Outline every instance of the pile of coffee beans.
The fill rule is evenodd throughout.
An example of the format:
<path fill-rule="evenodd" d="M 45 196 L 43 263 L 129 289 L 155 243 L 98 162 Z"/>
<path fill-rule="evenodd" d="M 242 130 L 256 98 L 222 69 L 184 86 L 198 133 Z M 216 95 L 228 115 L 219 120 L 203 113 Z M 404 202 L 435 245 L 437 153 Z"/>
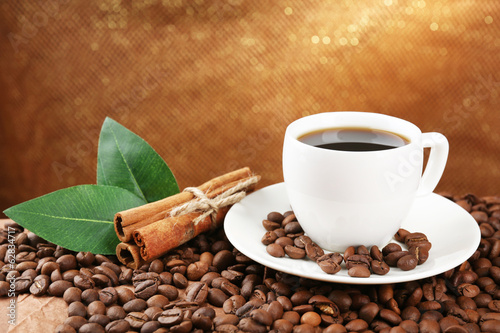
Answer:
<path fill-rule="evenodd" d="M 56 328 L 55 332 L 299 332 L 373 332 L 500 332 L 500 198 L 468 196 L 451 198 L 472 214 L 480 228 L 482 237 L 480 245 L 474 255 L 460 266 L 433 277 L 411 282 L 382 285 L 356 285 L 328 283 L 294 276 L 267 268 L 249 259 L 230 244 L 221 230 L 199 236 L 165 256 L 134 270 L 119 264 L 114 256 L 104 256 L 81 252 L 76 253 L 51 244 L 11 222 L 6 223 L 0 242 L 0 297 L 7 298 L 11 289 L 17 294 L 28 293 L 37 296 L 52 296 L 64 298 L 68 305 L 68 318 Z"/>
<path fill-rule="evenodd" d="M 376 246 L 372 246 L 369 251 L 365 246 L 349 246 L 343 254 L 337 252 L 326 253 L 305 234 L 293 211 L 288 211 L 282 214 L 275 211 L 269 213 L 262 223 L 266 231 L 261 240 L 266 247 L 266 251 L 273 257 L 288 257 L 294 259 L 308 258 L 317 263 L 326 274 L 335 274 L 340 271 L 342 262 L 344 261 L 350 277 L 370 277 L 371 273 L 379 275 L 384 275 L 388 273 L 391 267 L 397 267 L 405 271 L 411 270 L 423 263 L 428 259 L 431 244 L 425 234 L 418 232 L 412 233 L 402 228 L 393 236 L 396 240 L 406 245 L 407 250 L 403 250 L 399 243 L 390 243 L 381 250 Z"/>

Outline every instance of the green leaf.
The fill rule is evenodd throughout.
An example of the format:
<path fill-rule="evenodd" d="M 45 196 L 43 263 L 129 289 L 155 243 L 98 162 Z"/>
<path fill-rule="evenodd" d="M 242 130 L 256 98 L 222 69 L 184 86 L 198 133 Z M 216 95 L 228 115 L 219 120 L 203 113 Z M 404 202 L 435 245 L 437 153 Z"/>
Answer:
<path fill-rule="evenodd" d="M 87 251 L 97 254 L 115 254 L 116 247 L 119 242 L 114 229 L 113 220 L 115 213 L 147 203 L 129 191 L 118 187 L 93 185 L 80 185 L 56 191 L 11 207 L 4 211 L 7 216 L 22 226 L 51 242 L 73 251 Z"/>
<path fill-rule="evenodd" d="M 138 136 L 115 121 L 110 118 L 106 118 L 102 126 L 99 140 L 97 174 L 97 185 L 108 185 L 120 187 L 128 190 L 148 202 L 153 202 L 180 192 L 177 183 L 173 174 L 165 162 L 148 143 Z"/>

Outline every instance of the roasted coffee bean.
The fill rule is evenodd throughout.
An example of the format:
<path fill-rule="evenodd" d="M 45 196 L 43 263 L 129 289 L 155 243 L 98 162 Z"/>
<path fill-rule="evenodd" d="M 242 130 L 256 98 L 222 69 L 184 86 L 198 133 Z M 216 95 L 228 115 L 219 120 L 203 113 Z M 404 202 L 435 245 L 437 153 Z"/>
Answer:
<path fill-rule="evenodd" d="M 157 294 L 158 295 L 154 295 L 147 300 L 147 302 L 146 302 L 148 307 L 158 307 L 162 308 L 170 303 L 170 302 L 167 297 Z"/>
<path fill-rule="evenodd" d="M 49 276 L 45 275 L 40 275 L 36 277 L 35 277 L 29 289 L 30 293 L 36 296 L 41 296 L 46 294 L 48 290 L 50 284 L 50 280 Z M 2 294 L 2 292 L 0 292 L 0 297 Z"/>
<path fill-rule="evenodd" d="M 411 254 L 408 254 L 398 259 L 397 263 L 397 267 L 404 271 L 412 270 L 413 269 L 417 266 L 418 262 L 418 260 L 416 256 Z"/>
<path fill-rule="evenodd" d="M 111 321 L 113 321 L 125 318 L 126 314 L 125 310 L 121 306 L 117 305 L 113 305 L 113 306 L 108 307 L 106 311 L 106 315 L 110 318 Z"/>
<path fill-rule="evenodd" d="M 299 222 L 295 221 L 291 221 L 283 226 L 284 229 L 286 234 L 294 234 L 299 233 L 303 231 L 301 226 L 300 226 Z"/>
<path fill-rule="evenodd" d="M 301 321 L 300 319 L 301 324 L 307 324 L 312 326 L 315 327 L 319 326 L 321 322 L 321 318 L 319 314 L 315 312 L 310 311 L 305 313 L 301 316 Z"/>
<path fill-rule="evenodd" d="M 168 327 L 176 325 L 182 322 L 183 318 L 183 312 L 181 309 L 177 308 L 172 308 L 174 309 L 169 309 L 162 312 L 158 318 L 158 320 L 163 326 L 167 326 Z"/>
<path fill-rule="evenodd" d="M 247 318 L 242 318 L 238 324 L 238 328 L 243 331 L 245 332 L 258 333 L 263 333 L 267 332 L 267 327 L 257 322 L 251 318 L 245 317 Z"/>
<path fill-rule="evenodd" d="M 62 297 L 64 293 L 68 288 L 73 287 L 73 283 L 66 281 L 62 280 L 58 280 L 58 281 L 53 282 L 49 285 L 48 292 L 50 295 L 58 297 Z"/>
<path fill-rule="evenodd" d="M 81 327 L 82 326 L 87 323 L 87 319 L 81 316 L 69 316 L 69 317 L 65 319 L 64 324 L 68 325 L 72 327 L 78 332 L 78 331 Z"/>
<path fill-rule="evenodd" d="M 270 314 L 274 321 L 278 319 L 282 318 L 284 312 L 283 307 L 277 300 L 275 300 L 270 303 L 266 311 Z"/>
<path fill-rule="evenodd" d="M 174 273 L 173 276 L 173 283 L 175 286 L 176 287 L 180 289 L 184 289 L 187 287 L 188 283 L 188 281 L 185 276 L 179 273 Z"/>
<path fill-rule="evenodd" d="M 179 292 L 177 288 L 171 285 L 162 285 L 158 286 L 158 293 L 166 297 L 171 301 L 175 300 L 178 298 Z"/>
<path fill-rule="evenodd" d="M 234 264 L 235 262 L 235 258 L 232 252 L 228 250 L 222 250 L 217 252 L 214 256 L 213 261 L 213 266 L 215 266 L 219 272 L 223 271 L 225 269 L 229 266 Z"/>
<path fill-rule="evenodd" d="M 69 317 L 74 316 L 86 317 L 87 313 L 87 310 L 84 304 L 80 302 L 76 301 L 77 302 L 72 302 L 68 307 L 68 315 Z"/>
<path fill-rule="evenodd" d="M 387 274 L 390 270 L 390 268 L 388 264 L 383 261 L 376 260 L 372 260 L 371 265 L 371 269 L 373 273 L 379 275 L 383 275 Z"/>
<path fill-rule="evenodd" d="M 209 268 L 208 264 L 205 263 L 201 261 L 197 261 L 188 265 L 187 268 L 186 275 L 187 273 L 187 278 L 192 281 L 200 280 L 201 277 L 208 272 Z"/>
<path fill-rule="evenodd" d="M 144 312 L 148 317 L 151 320 L 157 321 L 157 320 L 160 315 L 160 314 L 165 310 L 159 307 L 148 307 Z"/>
<path fill-rule="evenodd" d="M 59 269 L 63 272 L 69 270 L 78 268 L 77 267 L 77 261 L 75 256 L 70 254 L 66 254 L 61 256 L 55 261 L 59 265 Z"/>
<path fill-rule="evenodd" d="M 352 277 L 359 277 L 366 278 L 371 276 L 370 271 L 366 266 L 362 265 L 355 265 L 348 269 L 348 275 Z"/>
<path fill-rule="evenodd" d="M 80 275 L 76 275 L 73 280 L 74 286 L 80 288 L 81 290 L 90 289 L 91 289 L 95 287 L 95 283 L 93 279 L 87 275 L 79 274 Z"/>
<path fill-rule="evenodd" d="M 272 231 L 276 229 L 281 227 L 281 223 L 276 222 L 268 220 L 263 220 L 262 223 L 263 227 L 268 231 Z"/>
<path fill-rule="evenodd" d="M 14 282 L 15 288 L 14 287 L 16 294 L 21 293 L 28 291 L 33 282 L 33 280 L 31 277 L 27 276 L 20 276 L 15 279 L 15 284 Z M 62 296 L 62 295 L 63 294 L 59 295 Z"/>
<path fill-rule="evenodd" d="M 139 298 L 146 299 L 147 299 L 157 293 L 158 287 L 158 280 L 145 280 L 136 284 L 134 291 L 134 295 Z"/>
<path fill-rule="evenodd" d="M 332 316 L 333 317 L 337 317 L 340 313 L 340 311 L 337 305 L 328 298 L 322 295 L 315 295 L 308 299 L 308 304 L 312 305 L 314 309 L 320 313 L 321 313 Z"/>
<path fill-rule="evenodd" d="M 249 313 L 249 317 L 253 319 L 256 322 L 262 325 L 266 326 L 270 326 L 273 322 L 273 318 L 270 313 L 262 309 L 254 309 Z"/>
<path fill-rule="evenodd" d="M 274 321 L 271 327 L 274 331 L 279 332 L 287 333 L 291 333 L 293 329 L 293 324 L 289 321 L 285 319 L 279 319 L 275 321 Z"/>
<path fill-rule="evenodd" d="M 297 291 L 291 295 L 290 300 L 291 301 L 293 306 L 307 304 L 309 300 L 313 295 L 313 293 L 309 290 L 300 290 L 298 291 Z"/>
<path fill-rule="evenodd" d="M 99 299 L 107 306 L 109 306 L 117 302 L 118 298 L 118 294 L 114 287 L 108 287 L 99 291 Z"/>
<path fill-rule="evenodd" d="M 191 302 L 197 302 L 195 303 L 201 304 L 205 302 L 208 296 L 208 291 L 209 289 L 206 283 L 200 282 L 196 282 L 188 287 L 186 290 L 186 301 Z"/>
<path fill-rule="evenodd" d="M 208 302 L 213 305 L 217 307 L 222 307 L 224 303 L 229 297 L 226 293 L 221 290 L 217 288 L 210 288 L 208 292 L 207 299 Z"/>
<path fill-rule="evenodd" d="M 242 281 L 244 277 L 244 273 L 231 269 L 228 266 L 228 269 L 221 272 L 221 276 L 227 279 L 232 283 L 238 284 Z"/>
<path fill-rule="evenodd" d="M 408 248 L 412 247 L 413 246 L 418 246 L 427 250 L 428 252 L 431 248 L 431 244 L 428 240 L 426 235 L 422 233 L 418 232 L 414 232 L 416 233 L 409 233 L 409 234 L 405 236 L 405 243 Z"/>
<path fill-rule="evenodd" d="M 418 261 L 418 265 L 420 265 L 426 262 L 429 256 L 429 251 L 422 247 L 418 246 L 412 246 L 408 248 L 409 255 L 410 254 L 415 255 Z"/>
<path fill-rule="evenodd" d="M 142 327 L 149 319 L 144 313 L 140 312 L 129 312 L 125 318 L 125 319 L 129 324 L 131 329 L 141 329 Z"/>
<path fill-rule="evenodd" d="M 105 329 L 107 333 L 125 333 L 129 331 L 130 329 L 130 324 L 124 319 L 120 319 L 112 321 L 110 323 L 106 325 L 106 329 Z"/>
<path fill-rule="evenodd" d="M 105 315 L 100 314 L 96 314 L 96 315 L 91 316 L 88 321 L 90 323 L 96 323 L 104 327 L 110 322 L 110 318 Z"/>
<path fill-rule="evenodd" d="M 223 315 L 218 315 L 213 319 L 213 323 L 215 327 L 218 331 L 220 327 L 224 325 L 237 325 L 240 319 L 239 317 L 234 314 L 221 314 Z"/>
<path fill-rule="evenodd" d="M 273 211 L 275 212 L 272 212 L 268 213 L 267 218 L 267 220 L 275 222 L 281 224 L 284 218 L 284 217 L 281 213 L 277 212 Z"/>
<path fill-rule="evenodd" d="M 407 251 L 393 251 L 395 252 L 391 252 L 385 256 L 384 257 L 384 261 L 391 267 L 397 267 L 397 263 L 400 258 L 409 254 L 409 252 Z"/>
<path fill-rule="evenodd" d="M 102 266 L 96 266 L 94 269 L 94 273 L 97 274 L 101 274 L 106 276 L 110 279 L 111 283 L 111 286 L 115 286 L 119 284 L 118 276 L 117 276 L 113 270 L 108 267 L 104 266 L 100 265 Z"/>
<path fill-rule="evenodd" d="M 157 321 L 147 321 L 142 327 L 140 332 L 143 333 L 152 333 L 156 331 L 160 328 L 161 328 L 161 324 Z"/>
<path fill-rule="evenodd" d="M 131 290 L 127 288 L 119 287 L 117 288 L 116 289 L 118 298 L 117 303 L 118 301 L 118 304 L 122 305 L 126 303 L 131 300 L 136 298 L 132 290 Z M 86 291 L 82 292 L 85 293 L 85 292 Z"/>
<path fill-rule="evenodd" d="M 388 255 L 389 253 L 402 251 L 402 249 L 400 245 L 396 243 L 390 243 L 388 244 L 382 248 L 382 253 L 384 257 Z"/>
<path fill-rule="evenodd" d="M 370 268 L 370 260 L 366 255 L 354 254 L 355 255 L 351 255 L 345 260 L 346 262 L 346 267 L 348 270 L 353 267 L 358 266 L 362 266 L 366 268 Z"/>
<path fill-rule="evenodd" d="M 338 273 L 341 269 L 341 263 L 343 259 L 341 255 L 337 253 L 330 253 L 322 256 L 317 259 L 317 262 L 320 267 L 325 273 L 330 274 L 334 274 Z"/>
<path fill-rule="evenodd" d="M 191 319 L 192 322 L 194 327 L 201 329 L 205 331 L 211 330 L 213 322 L 213 320 L 215 317 L 215 311 L 213 308 L 209 307 L 202 307 L 195 311 L 192 316 Z"/>
<path fill-rule="evenodd" d="M 140 312 L 146 309 L 147 307 L 147 301 L 143 299 L 137 298 L 135 299 L 133 299 L 124 304 L 123 307 L 124 311 L 129 312 Z"/>
<path fill-rule="evenodd" d="M 74 333 L 78 332 L 71 326 L 66 324 L 61 324 L 57 326 L 55 330 L 56 333 Z"/>
<path fill-rule="evenodd" d="M 63 300 L 64 298 L 65 302 L 69 304 L 76 301 L 81 301 L 81 296 L 82 292 L 81 289 L 80 289 L 76 287 L 70 287 L 65 291 L 63 295 Z"/>
<path fill-rule="evenodd" d="M 293 245 L 293 239 L 289 237 L 285 236 L 281 237 L 278 237 L 278 239 L 276 239 L 274 243 L 281 246 L 283 248 L 288 245 Z"/>
<path fill-rule="evenodd" d="M 242 306 L 246 303 L 246 301 L 244 297 L 240 295 L 234 295 L 225 300 L 222 306 L 223 310 L 226 314 L 233 314 Z"/>
<path fill-rule="evenodd" d="M 105 314 L 106 312 L 106 307 L 102 301 L 96 300 L 88 305 L 87 310 L 89 317 L 92 316 L 96 314 Z"/>
<path fill-rule="evenodd" d="M 88 289 L 82 291 L 81 298 L 83 303 L 88 305 L 89 304 L 99 299 L 98 291 L 94 289 Z"/>
<path fill-rule="evenodd" d="M 276 257 L 283 257 L 285 256 L 285 252 L 282 246 L 276 243 L 272 243 L 272 244 L 267 245 L 266 250 L 271 256 Z"/>
<path fill-rule="evenodd" d="M 315 261 L 320 257 L 324 255 L 324 251 L 315 243 L 309 243 L 311 244 L 306 244 L 305 248 L 307 257 L 314 261 Z"/>

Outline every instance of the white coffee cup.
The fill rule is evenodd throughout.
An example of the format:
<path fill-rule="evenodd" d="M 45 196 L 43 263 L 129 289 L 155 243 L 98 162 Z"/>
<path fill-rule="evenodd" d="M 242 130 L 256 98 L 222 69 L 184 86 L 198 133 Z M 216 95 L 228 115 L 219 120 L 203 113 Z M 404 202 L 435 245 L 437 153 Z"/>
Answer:
<path fill-rule="evenodd" d="M 382 114 L 363 112 L 327 112 L 313 115 L 298 119 L 290 124 L 286 130 L 283 149 L 283 170 L 285 185 L 291 206 L 306 234 L 323 249 L 334 251 L 343 251 L 350 246 L 362 245 L 369 246 L 376 245 L 380 247 L 388 243 L 400 227 L 408 213 L 416 197 L 431 193 L 439 181 L 445 168 L 449 148 L 447 139 L 439 132 L 423 133 L 418 127 L 408 121 Z M 386 150 L 366 151 L 343 151 L 320 148 L 298 140 L 308 133 L 331 129 L 333 128 L 363 128 L 393 133 L 408 140 L 407 144 Z M 430 154 L 423 176 L 422 174 L 424 159 L 423 148 L 430 148 Z"/>

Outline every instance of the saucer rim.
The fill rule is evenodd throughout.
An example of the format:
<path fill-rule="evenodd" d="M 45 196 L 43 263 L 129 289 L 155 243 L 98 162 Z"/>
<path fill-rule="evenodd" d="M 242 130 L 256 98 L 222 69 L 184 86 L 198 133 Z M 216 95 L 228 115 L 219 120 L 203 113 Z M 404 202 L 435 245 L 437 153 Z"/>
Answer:
<path fill-rule="evenodd" d="M 274 191 L 284 192 L 284 198 L 279 198 L 280 203 L 285 200 L 289 203 L 284 184 L 280 182 L 266 186 L 253 192 L 231 207 L 227 213 L 224 224 L 224 230 L 228 239 L 239 251 L 253 260 L 267 267 L 290 274 L 315 280 L 334 283 L 367 285 L 397 283 L 418 280 L 439 274 L 458 266 L 469 258 L 477 250 L 481 237 L 479 226 L 470 214 L 452 201 L 434 193 L 414 200 L 429 200 L 436 201 L 440 205 L 448 205 L 448 209 L 452 209 L 470 224 L 470 230 L 465 230 L 470 240 L 466 251 L 460 254 L 459 258 L 452 258 L 439 268 L 424 264 L 417 266 L 416 270 L 405 272 L 393 267 L 387 275 L 377 275 L 373 274 L 367 278 L 357 278 L 339 274 L 330 275 L 321 271 L 317 272 L 318 266 L 308 259 L 275 258 L 270 256 L 264 249 L 264 257 L 253 245 L 246 246 L 237 236 L 237 227 L 245 226 L 244 220 L 239 215 L 239 210 L 244 209 L 248 202 L 252 202 L 255 198 Z M 254 223 L 255 228 L 261 226 L 263 235 L 265 231 L 261 224 Z M 302 270 L 292 268 L 298 264 L 305 268 Z M 307 267 L 313 269 L 313 273 L 308 273 Z M 255 245 L 262 246 L 259 239 Z M 404 220 L 401 227 L 406 226 Z M 413 208 L 408 215 L 412 214 Z M 276 263 L 276 259 L 281 260 Z"/>

